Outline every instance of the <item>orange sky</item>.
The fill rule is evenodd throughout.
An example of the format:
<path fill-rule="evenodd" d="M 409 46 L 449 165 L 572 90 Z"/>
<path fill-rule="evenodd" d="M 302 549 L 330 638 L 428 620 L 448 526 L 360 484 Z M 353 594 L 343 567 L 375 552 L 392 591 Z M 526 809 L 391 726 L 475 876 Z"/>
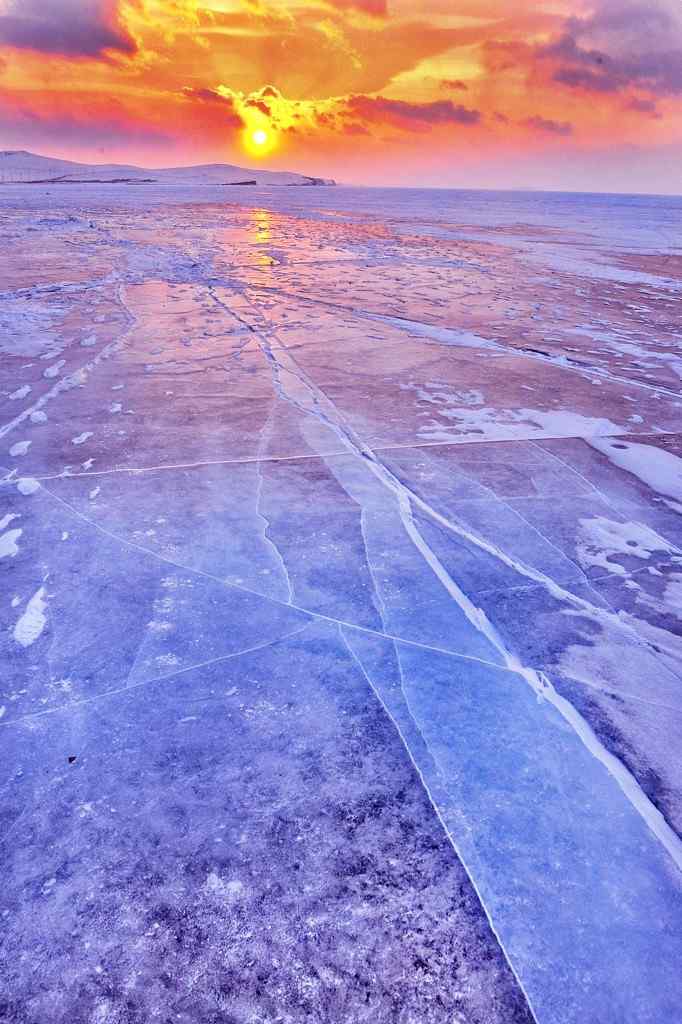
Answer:
<path fill-rule="evenodd" d="M 258 159 L 272 168 L 287 168 L 358 183 L 514 187 L 529 186 L 682 192 L 682 2 L 673 0 L 397 0 L 0 0 L 0 149 L 20 148 L 73 159 L 162 165 L 220 161 L 253 165 L 255 157 L 243 149 L 244 126 L 266 128 L 276 145 Z"/>

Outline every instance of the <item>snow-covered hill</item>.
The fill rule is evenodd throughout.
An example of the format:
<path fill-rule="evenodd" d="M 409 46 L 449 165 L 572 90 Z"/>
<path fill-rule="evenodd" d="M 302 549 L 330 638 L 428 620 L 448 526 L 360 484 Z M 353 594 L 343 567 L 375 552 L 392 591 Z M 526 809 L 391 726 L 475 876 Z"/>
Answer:
<path fill-rule="evenodd" d="M 272 171 L 244 168 L 227 164 L 212 164 L 184 167 L 151 169 L 119 164 L 84 164 L 39 155 L 24 151 L 0 151 L 0 183 L 84 183 L 89 182 L 112 183 L 143 183 L 197 185 L 229 185 L 242 184 L 265 185 L 311 185 L 334 184 L 333 181 L 286 171 Z"/>

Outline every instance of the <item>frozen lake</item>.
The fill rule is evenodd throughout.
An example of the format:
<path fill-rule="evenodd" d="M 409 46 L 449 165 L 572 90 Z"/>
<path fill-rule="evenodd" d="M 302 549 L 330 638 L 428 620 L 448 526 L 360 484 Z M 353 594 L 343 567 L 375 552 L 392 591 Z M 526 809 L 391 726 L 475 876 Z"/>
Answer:
<path fill-rule="evenodd" d="M 680 1024 L 682 1002 L 682 199 L 406 190 L 0 186 L 0 577 L 2 581 L 0 1019 L 5 1024 L 167 1024 Z"/>

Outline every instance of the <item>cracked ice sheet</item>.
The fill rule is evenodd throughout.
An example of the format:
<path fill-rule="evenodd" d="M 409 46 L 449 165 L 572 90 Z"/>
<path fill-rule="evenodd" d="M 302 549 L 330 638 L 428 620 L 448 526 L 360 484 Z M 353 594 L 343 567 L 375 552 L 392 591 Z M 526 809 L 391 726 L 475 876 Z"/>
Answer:
<path fill-rule="evenodd" d="M 97 699 L 104 693 L 183 671 L 192 665 L 228 657 L 291 632 L 311 621 L 308 615 L 244 590 L 228 587 L 214 575 L 197 573 L 173 560 L 145 550 L 145 538 L 133 535 L 128 543 L 98 529 L 41 490 L 27 497 L 17 495 L 12 507 L 20 508 L 23 531 L 21 548 L 8 573 L 7 600 L 2 602 L 1 656 L 5 666 L 0 703 L 5 709 L 3 722 Z M 41 586 L 48 620 L 44 628 L 26 646 L 17 645 L 15 633 L 27 605 Z M 0 500 L 7 504 L 9 489 L 4 488 Z"/>
<path fill-rule="evenodd" d="M 371 239 L 363 239 L 359 227 L 356 238 L 346 240 L 350 251 L 366 246 L 368 256 L 360 262 L 345 261 L 336 268 L 336 280 L 321 278 L 316 266 L 259 265 L 238 272 L 241 280 L 257 291 L 264 304 L 280 295 L 285 308 L 297 299 L 311 311 L 330 307 L 338 316 L 355 311 L 379 318 L 402 317 L 447 333 L 478 332 L 501 347 L 595 368 L 678 390 L 682 365 L 682 341 L 677 314 L 679 281 L 674 262 L 665 264 L 666 277 L 622 282 L 624 263 L 657 270 L 656 257 L 617 254 L 611 277 L 603 266 L 597 279 L 574 267 L 562 274 L 528 273 L 528 251 L 517 244 L 476 246 L 445 240 L 424 239 L 402 232 L 400 251 L 394 252 L 387 243 L 381 246 L 382 262 L 372 258 Z M 274 310 L 285 324 L 286 312 Z M 344 286 L 339 295 L 338 282 Z"/>
<path fill-rule="evenodd" d="M 88 293 L 119 304 L 112 350 L 44 406 L 48 421 L 29 421 L 0 459 L 17 475 L 55 475 L 70 466 L 75 478 L 46 482 L 54 497 L 29 481 L 0 488 L 21 528 L 17 553 L 3 561 L 18 585 L 7 600 L 5 636 L 32 639 L 7 650 L 18 669 L 1 727 L 62 753 L 73 739 L 111 753 L 126 728 L 114 706 L 142 723 L 123 760 L 143 807 L 146 793 L 170 824 L 144 847 L 145 895 L 162 898 L 174 945 L 199 947 L 219 915 L 196 922 L 183 904 L 176 875 L 166 886 L 160 851 L 194 841 L 181 878 L 196 868 L 202 886 L 220 901 L 221 922 L 244 880 L 207 865 L 214 819 L 196 818 L 207 789 L 232 797 L 245 787 L 230 752 L 239 747 L 250 782 L 280 807 L 278 768 L 250 737 L 241 748 L 243 723 L 216 714 L 212 690 L 204 719 L 192 702 L 204 681 L 233 674 L 235 686 L 259 686 L 257 716 L 277 715 L 277 674 L 270 659 L 282 651 L 287 676 L 316 726 L 306 748 L 308 761 L 320 763 L 320 729 L 332 714 L 318 694 L 359 669 L 333 637 L 338 676 L 319 655 L 318 614 L 364 630 L 365 644 L 389 644 L 368 630 L 398 634 L 416 669 L 414 693 L 421 723 L 402 718 L 409 754 L 424 773 L 433 803 L 454 832 L 472 806 L 477 844 L 460 850 L 541 1023 L 592 1018 L 596 994 L 619 986 L 612 933 L 631 902 L 628 882 L 648 901 L 647 877 L 675 908 L 679 884 L 652 833 L 640 830 L 657 807 L 679 829 L 681 763 L 673 752 L 679 730 L 679 679 L 673 663 L 676 553 L 664 545 L 680 545 L 671 497 L 651 491 L 652 480 L 574 437 L 625 433 L 633 446 L 668 446 L 655 432 L 680 428 L 680 403 L 670 394 L 676 338 L 674 337 L 674 256 L 661 265 L 630 237 L 641 237 L 636 217 L 630 219 L 628 267 L 614 240 L 528 227 L 513 218 L 514 200 L 497 199 L 506 235 L 425 214 L 417 193 L 413 220 L 379 194 L 328 193 L 362 205 L 354 215 L 330 209 L 327 192 L 243 194 L 243 206 L 196 202 L 197 193 L 126 189 L 124 203 L 93 188 L 85 215 L 72 196 L 49 196 L 44 217 L 29 208 L 42 191 L 12 193 L 11 244 L 19 240 L 10 288 L 41 286 L 53 258 L 56 283 L 88 279 Z M 550 904 L 561 903 L 562 932 L 538 910 L 531 925 L 508 898 L 527 877 L 497 852 L 499 805 L 462 797 L 466 775 L 456 768 L 446 779 L 422 768 L 424 735 L 457 759 L 461 724 L 471 755 L 485 757 L 483 776 L 502 774 L 508 802 L 502 840 L 514 852 L 515 820 L 538 806 L 521 865 L 551 864 L 552 850 L 574 863 L 575 892 L 541 871 Z M 90 356 L 98 311 L 60 285 L 54 300 L 41 291 L 4 295 L 21 337 L 36 346 L 65 345 L 46 366 L 48 391 L 72 368 L 65 324 L 77 324 L 77 348 Z M 675 1020 L 666 973 L 678 950 L 658 941 L 640 907 L 628 921 L 625 962 L 634 1000 L 614 1003 L 627 1023 Z M 452 976 L 441 972 L 443 949 L 453 965 L 452 935 L 440 932 L 425 962 L 438 966 L 435 1010 L 422 989 L 395 997 L 417 1019 L 514 1020 L 515 995 L 497 979 L 485 979 L 493 1005 L 451 1004 Z M 433 658 L 460 666 L 467 694 L 494 694 L 478 709 L 432 699 L 429 678 Z M 364 1004 L 344 973 L 339 986 L 351 1001 L 328 1010 L 335 1020 L 392 1020 L 396 1003 Z M 406 513 L 405 495 L 361 446 L 370 440 L 430 446 L 379 453 L 428 508 Z M 371 733 L 350 729 L 366 778 L 388 786 L 394 754 L 383 748 L 377 762 L 366 760 Z M 59 1012 L 73 1016 L 74 974 L 59 988 L 73 950 L 62 932 L 56 944 L 65 958 L 49 976 Z M 180 764 L 189 787 L 199 770 L 203 790 L 172 802 L 153 774 Z M 651 804 L 627 803 L 605 766 L 605 752 L 616 754 Z M 537 701 L 525 676 L 498 666 L 517 657 L 533 670 L 545 669 L 556 689 L 552 701 Z M 557 719 L 558 694 L 594 729 L 599 756 L 588 761 L 583 733 Z M 31 407 L 32 367 L 8 377 L 4 398 L 9 409 Z M 38 795 L 26 805 L 26 825 L 41 819 L 53 792 L 42 789 L 38 771 L 24 784 Z M 463 958 L 454 998 L 468 998 L 480 955 L 475 943 Z M 173 730 L 176 697 L 190 704 L 180 724 L 206 731 L 186 748 Z M 274 843 L 251 856 L 268 875 L 282 849 L 279 815 Z M 409 828 L 428 843 L 435 827 L 429 804 L 420 807 Z M 599 798 L 600 816 L 585 829 L 582 795 L 588 778 Z M 49 870 L 29 890 L 45 900 L 68 873 Z M 372 703 L 368 680 L 343 717 L 354 723 Z M 318 802 L 304 836 L 329 834 L 329 816 Z M 399 889 L 419 928 L 430 934 L 432 918 L 415 909 L 414 889 Z M 310 961 L 317 972 L 345 971 L 351 954 Z M 195 986 L 180 1011 L 218 1011 Z M 585 542 L 574 514 L 589 505 L 588 521 L 599 521 Z M 454 874 L 433 883 L 438 908 L 447 891 L 450 906 Z M 552 789 L 527 758 L 536 739 Z M 94 930 L 124 927 L 107 905 Z M 593 495 L 594 477 L 605 477 L 608 513 Z M 298 667 L 301 645 L 314 637 L 316 658 Z M 270 892 L 238 918 L 253 926 Z M 112 1013 L 87 987 L 88 1013 Z M 385 944 L 392 962 L 410 962 L 403 945 Z M 585 936 L 592 954 L 587 980 L 579 956 Z M 313 867 L 323 886 L 338 884 L 326 867 Z M 537 442 L 485 443 L 484 437 L 536 438 Z M 455 521 L 459 533 L 438 524 L 428 509 Z M 631 523 L 654 530 L 664 543 L 634 533 Z M 386 798 L 394 821 L 404 788 Z M 295 728 L 282 726 L 277 739 L 290 748 Z M 340 786 L 348 770 L 339 761 L 329 773 Z M 538 503 L 556 501 L 555 527 Z M 32 977 L 22 974 L 27 999 L 37 998 Z M 162 580 L 173 574 L 178 584 L 172 601 Z M 393 994 L 390 969 L 373 972 Z M 97 793 L 102 774 L 78 779 Z M 501 956 L 488 932 L 484 956 Z M 479 198 L 465 206 L 486 222 Z M 130 989 L 130 974 L 115 968 L 118 983 Z M 141 767 L 152 737 L 152 772 Z M 333 848 L 351 851 L 347 829 Z M 452 927 L 464 939 L 470 934 L 459 916 Z M 487 241 L 463 242 L 461 235 L 478 231 Z M 307 284 L 302 298 L 290 294 L 291 283 Z M 374 875 L 363 890 L 366 903 L 376 890 Z M 374 848 L 365 834 L 358 863 Z M 394 678 L 387 662 L 377 690 Z M 230 1006 L 246 1020 L 253 1006 Z M 409 314 L 412 325 L 384 318 Z M 31 442 L 16 459 L 10 447 Z"/>
<path fill-rule="evenodd" d="M 475 877 L 484 902 L 490 907 L 502 941 L 517 964 L 538 1018 L 558 1022 L 581 1022 L 586 1019 L 658 1021 L 673 1020 L 682 994 L 678 967 L 682 940 L 676 921 L 682 902 L 676 871 L 639 816 L 634 815 L 614 780 L 580 743 L 558 713 L 511 674 L 488 666 L 469 666 L 446 654 L 423 652 L 344 629 L 344 635 L 411 748 L 415 762 L 429 784 L 456 846 Z M 651 988 L 652 974 L 642 978 L 639 963 L 657 949 L 653 970 L 659 982 Z M 629 879 L 626 887 L 612 885 L 616 877 Z M 573 993 L 569 1003 L 563 998 L 567 986 Z M 652 911 L 643 918 L 640 911 L 644 904 Z M 619 952 L 604 958 L 604 948 Z M 609 850 L 605 860 L 598 851 Z"/>
<path fill-rule="evenodd" d="M 470 452 L 457 448 L 412 452 L 412 465 L 422 468 L 424 455 L 429 462 L 428 482 L 440 515 L 453 525 L 450 530 L 421 513 L 415 518 L 422 536 L 443 567 L 486 614 L 507 648 L 524 663 L 605 694 L 606 703 L 633 701 L 660 706 L 660 725 L 672 747 L 682 705 L 679 672 L 671 657 L 668 669 L 655 655 L 678 644 L 679 629 L 675 631 L 660 604 L 666 604 L 674 615 L 671 588 L 678 578 L 655 566 L 668 567 L 669 545 L 646 527 L 638 527 L 638 555 L 653 559 L 655 568 L 668 588 L 645 619 L 635 607 L 628 615 L 608 600 L 608 589 L 592 582 L 589 569 L 566 543 L 552 532 L 533 528 L 532 520 L 519 517 L 516 507 L 521 501 L 504 502 L 495 498 L 448 501 L 448 493 L 461 494 L 462 478 L 456 475 L 459 461 L 471 472 L 485 473 L 486 460 L 495 465 L 493 452 L 485 460 L 477 445 Z M 663 783 L 651 797 L 671 820 L 682 825 L 682 775 L 678 758 L 661 759 L 661 743 L 651 745 L 651 732 L 642 732 L 636 713 L 620 723 L 619 747 L 629 744 L 638 757 L 628 759 L 641 786 L 648 792 L 654 760 Z M 386 632 L 415 640 L 415 635 L 389 625 L 401 607 L 402 591 L 390 585 L 391 577 L 383 578 L 381 558 L 373 557 L 373 576 Z M 519 485 L 533 471 L 539 484 L 557 487 L 556 475 L 543 476 L 539 470 L 558 467 L 543 452 L 529 447 L 524 467 L 524 452 L 520 451 L 516 475 Z M 350 466 L 342 460 L 329 460 L 330 468 L 372 516 L 371 500 L 363 492 L 357 469 L 349 476 Z M 620 559 L 626 564 L 640 559 L 613 546 L 613 532 L 607 532 L 600 560 Z M 604 714 L 590 714 L 598 706 L 585 698 L 586 718 L 604 734 Z M 633 525 L 612 515 L 608 521 L 619 540 L 632 538 L 617 531 Z M 471 648 L 465 652 L 499 664 L 499 653 Z M 564 468 L 567 490 L 584 487 L 580 477 Z M 400 452 L 400 477 L 409 485 L 408 452 Z M 449 644 L 422 634 L 418 639 L 442 650 Z M 533 503 L 547 508 L 562 507 L 555 497 L 547 497 L 546 503 L 534 498 Z M 572 499 L 593 512 L 593 497 Z M 399 548 L 392 547 L 390 568 L 400 564 Z M 464 652 L 461 632 L 454 649 Z M 565 518 L 569 530 L 575 521 L 571 514 Z M 429 622 L 438 621 L 433 609 L 429 609 Z M 499 473 L 487 480 L 500 486 Z M 414 620 L 420 619 L 416 601 Z M 442 477 L 436 476 L 439 459 Z M 510 489 L 509 474 L 503 489 Z M 642 547 L 642 536 L 651 548 Z M 614 566 L 625 572 L 618 560 Z"/>
<path fill-rule="evenodd" d="M 342 374 L 332 374 L 307 350 L 295 357 L 315 380 L 326 381 L 325 390 L 354 426 L 375 448 L 397 444 L 483 440 L 520 440 L 538 438 L 613 435 L 630 432 L 679 429 L 682 419 L 682 400 L 646 393 L 635 402 L 643 423 L 636 425 L 631 422 L 634 407 L 623 394 L 623 385 L 514 356 L 496 355 L 468 349 L 435 359 L 431 350 L 427 364 L 394 375 L 390 369 L 390 355 L 385 356 L 383 371 L 372 380 L 353 381 L 349 368 Z"/>
<path fill-rule="evenodd" d="M 397 735 L 332 626 L 310 626 L 296 636 L 239 657 L 39 719 L 29 726 L 2 727 L 5 753 L 1 805 L 6 828 L 0 850 L 5 914 L 0 952 L 5 1020 L 47 1020 L 59 1024 L 102 1018 L 150 1020 L 160 1012 L 186 1024 L 224 1017 L 246 1021 L 265 1014 L 321 1023 L 430 1019 L 443 1024 L 459 1019 L 490 1024 L 531 1024 L 532 1018 L 491 931 L 471 883 L 449 845 Z"/>
<path fill-rule="evenodd" d="M 486 552 L 518 572 L 521 579 L 545 583 L 541 588 L 528 587 L 510 596 L 509 590 L 501 592 L 504 599 L 501 603 L 499 593 L 480 594 L 481 608 L 472 607 L 467 594 L 471 594 L 471 588 L 462 577 L 462 559 L 450 551 L 451 544 L 442 545 L 437 529 L 435 535 L 427 509 L 416 518 L 404 503 L 410 501 L 409 492 L 363 450 L 361 441 L 355 439 L 342 414 L 329 400 L 328 392 L 321 392 L 313 382 L 291 366 L 291 357 L 283 352 L 276 359 L 284 383 L 283 397 L 302 408 L 312 403 L 319 408 L 318 415 L 333 423 L 335 429 L 358 457 L 348 463 L 330 461 L 330 467 L 344 487 L 363 508 L 363 516 L 382 506 L 380 491 L 397 502 L 395 510 L 403 527 L 428 565 L 472 625 L 483 620 L 489 625 L 480 627 L 482 632 L 491 642 L 491 648 L 498 651 L 509 666 L 538 665 L 548 668 L 555 653 L 549 651 L 542 657 L 539 650 L 529 659 L 518 653 L 518 624 L 510 621 L 508 606 L 519 606 L 524 621 L 529 621 L 526 607 L 527 599 L 545 601 L 549 593 L 552 603 L 559 606 L 555 612 L 582 616 L 589 631 L 604 631 L 601 674 L 596 675 L 601 683 L 622 654 L 616 649 L 621 645 L 632 659 L 640 652 L 636 636 L 632 635 L 597 597 L 593 598 L 587 586 L 572 587 L 572 592 L 563 591 L 551 577 L 533 567 L 531 572 L 491 544 L 485 546 L 465 527 L 456 527 L 452 530 L 462 539 L 478 548 L 485 547 Z M 654 837 L 659 835 L 655 822 L 665 820 L 660 808 L 655 808 L 642 789 L 603 746 L 569 704 L 572 717 L 568 718 L 574 728 L 573 741 L 580 753 L 576 759 L 577 764 L 586 753 L 600 765 L 599 771 L 608 770 L 609 780 L 607 803 L 612 799 L 612 784 L 620 786 L 638 820 L 635 830 L 645 827 L 654 859 L 665 855 Z M 653 657 L 641 652 L 643 661 L 634 686 L 648 685 L 652 670 L 662 674 Z M 666 848 L 678 869 L 682 861 L 682 844 L 666 822 Z M 388 622 L 395 603 L 395 593 L 388 590 L 388 601 L 384 596 L 380 583 L 376 593 L 381 596 L 382 620 Z M 545 1006 L 545 1012 L 557 999 L 557 993 L 552 993 L 551 986 L 542 985 L 533 1001 Z M 670 676 L 659 681 L 663 694 L 677 694 L 679 679 Z M 516 684 L 533 682 L 522 667 L 516 670 Z M 671 950 L 664 969 L 667 976 L 672 976 L 675 951 Z M 545 937 L 553 948 L 556 944 L 556 937 L 547 933 Z M 563 644 L 557 642 L 556 649 L 569 648 L 570 638 Z M 583 879 L 583 887 L 593 882 L 587 872 Z M 627 858 L 639 856 L 636 848 L 627 854 Z M 557 709 L 561 707 L 561 696 L 553 700 Z M 675 892 L 675 868 L 673 872 L 671 892 Z M 581 683 L 580 666 L 574 672 Z M 613 987 L 617 990 L 622 982 L 616 981 Z M 585 642 L 579 633 L 578 645 Z M 498 916 L 498 922 L 504 931 L 505 926 Z M 563 667 L 570 674 L 573 666 Z M 368 544 L 368 563 L 372 563 Z M 503 629 L 497 628 L 501 616 Z M 375 580 L 381 574 L 374 569 Z M 652 884 L 649 880 L 644 883 L 645 888 Z M 617 772 L 610 767 L 617 763 Z M 495 669 L 490 663 L 485 669 Z M 386 500 L 382 511 L 386 514 Z M 605 634 L 608 627 L 612 635 Z M 490 651 L 487 660 L 491 663 Z"/>
<path fill-rule="evenodd" d="M 29 420 L 2 440 L 6 461 L 18 476 L 54 477 L 88 471 L 98 472 L 215 462 L 253 460 L 259 456 L 262 432 L 273 411 L 273 396 L 263 391 L 254 393 L 252 371 L 234 367 L 201 370 L 205 375 L 201 382 L 185 379 L 181 368 L 148 370 L 112 362 L 98 375 L 97 386 L 90 389 L 86 385 L 73 396 L 57 395 L 45 410 L 52 425 L 46 430 Z M 302 436 L 302 418 L 296 411 L 281 406 L 274 412 L 279 428 L 271 435 L 267 453 L 277 457 L 310 455 L 314 451 Z M 9 454 L 18 439 L 31 441 L 31 447 L 21 459 Z M 326 451 L 340 451 L 339 443 L 330 437 Z M 82 444 L 74 443 L 74 438 L 88 435 Z"/>
<path fill-rule="evenodd" d="M 677 390 L 665 392 L 632 385 L 625 389 L 623 381 L 578 367 L 572 368 L 537 357 L 516 355 L 513 349 L 492 349 L 486 339 L 467 332 L 452 332 L 440 342 L 403 325 L 359 318 L 340 309 L 335 316 L 304 307 L 287 306 L 286 317 L 275 301 L 270 307 L 266 301 L 255 316 L 247 307 L 244 314 L 269 334 L 271 344 L 286 346 L 298 366 L 329 395 L 361 435 L 375 446 L 399 443 L 480 439 L 516 439 L 545 436 L 579 436 L 676 429 L 682 421 L 682 404 Z"/>
<path fill-rule="evenodd" d="M 7 432 L 0 442 L 10 452 L 17 439 L 29 434 L 31 448 L 21 460 L 8 454 L 22 475 L 53 476 L 92 468 L 97 471 L 119 468 L 255 458 L 259 451 L 262 428 L 271 412 L 274 396 L 271 370 L 246 327 L 217 304 L 205 286 L 171 286 L 157 282 L 123 289 L 124 303 L 131 321 L 102 364 L 79 375 L 69 366 L 59 367 L 57 377 L 49 382 L 55 394 L 40 407 L 40 414 L 53 421 L 48 431 L 28 413 L 34 406 L 32 393 L 23 402 L 27 418 Z M 269 452 L 278 455 L 307 454 L 312 450 L 301 438 L 300 416 L 288 408 L 277 410 L 277 429 L 271 432 Z M 74 439 L 88 434 L 84 443 L 74 447 Z M 329 450 L 338 450 L 338 443 L 330 442 Z"/>
<path fill-rule="evenodd" d="M 241 466 L 227 465 L 145 473 L 92 476 L 46 482 L 47 491 L 104 530 L 130 543 L 151 550 L 161 558 L 285 602 L 290 590 L 292 604 L 316 614 L 405 637 L 416 642 L 498 662 L 498 655 L 451 601 L 405 535 L 398 513 L 391 508 L 373 477 L 350 456 L 334 456 L 326 463 L 319 459 L 281 460 Z M 91 498 L 93 480 L 99 483 L 100 491 Z"/>
<path fill-rule="evenodd" d="M 76 386 L 79 369 L 112 346 L 128 325 L 127 313 L 120 300 L 118 291 L 111 283 L 95 289 L 73 288 L 34 293 L 26 289 L 12 296 L 0 298 L 1 361 L 0 366 L 0 419 L 3 426 L 35 407 L 49 409 L 41 403 L 58 383 L 73 377 Z M 41 420 L 29 421 L 19 429 L 30 428 Z"/>

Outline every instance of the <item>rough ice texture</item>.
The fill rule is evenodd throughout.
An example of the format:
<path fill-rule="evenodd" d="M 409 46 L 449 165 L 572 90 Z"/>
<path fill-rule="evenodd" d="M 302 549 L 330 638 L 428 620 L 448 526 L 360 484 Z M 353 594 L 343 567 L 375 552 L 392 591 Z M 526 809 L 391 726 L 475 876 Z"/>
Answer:
<path fill-rule="evenodd" d="M 36 186 L 0 189 L 4 254 L 0 318 L 0 548 L 3 578 L 0 691 L 2 928 L 0 932 L 0 1018 L 9 1022 L 298 1022 L 620 1024 L 676 1024 L 682 1002 L 682 678 L 682 336 L 679 325 L 682 261 L 664 240 L 682 223 L 682 203 L 673 199 L 324 190 L 219 190 L 93 185 L 69 192 Z"/>

